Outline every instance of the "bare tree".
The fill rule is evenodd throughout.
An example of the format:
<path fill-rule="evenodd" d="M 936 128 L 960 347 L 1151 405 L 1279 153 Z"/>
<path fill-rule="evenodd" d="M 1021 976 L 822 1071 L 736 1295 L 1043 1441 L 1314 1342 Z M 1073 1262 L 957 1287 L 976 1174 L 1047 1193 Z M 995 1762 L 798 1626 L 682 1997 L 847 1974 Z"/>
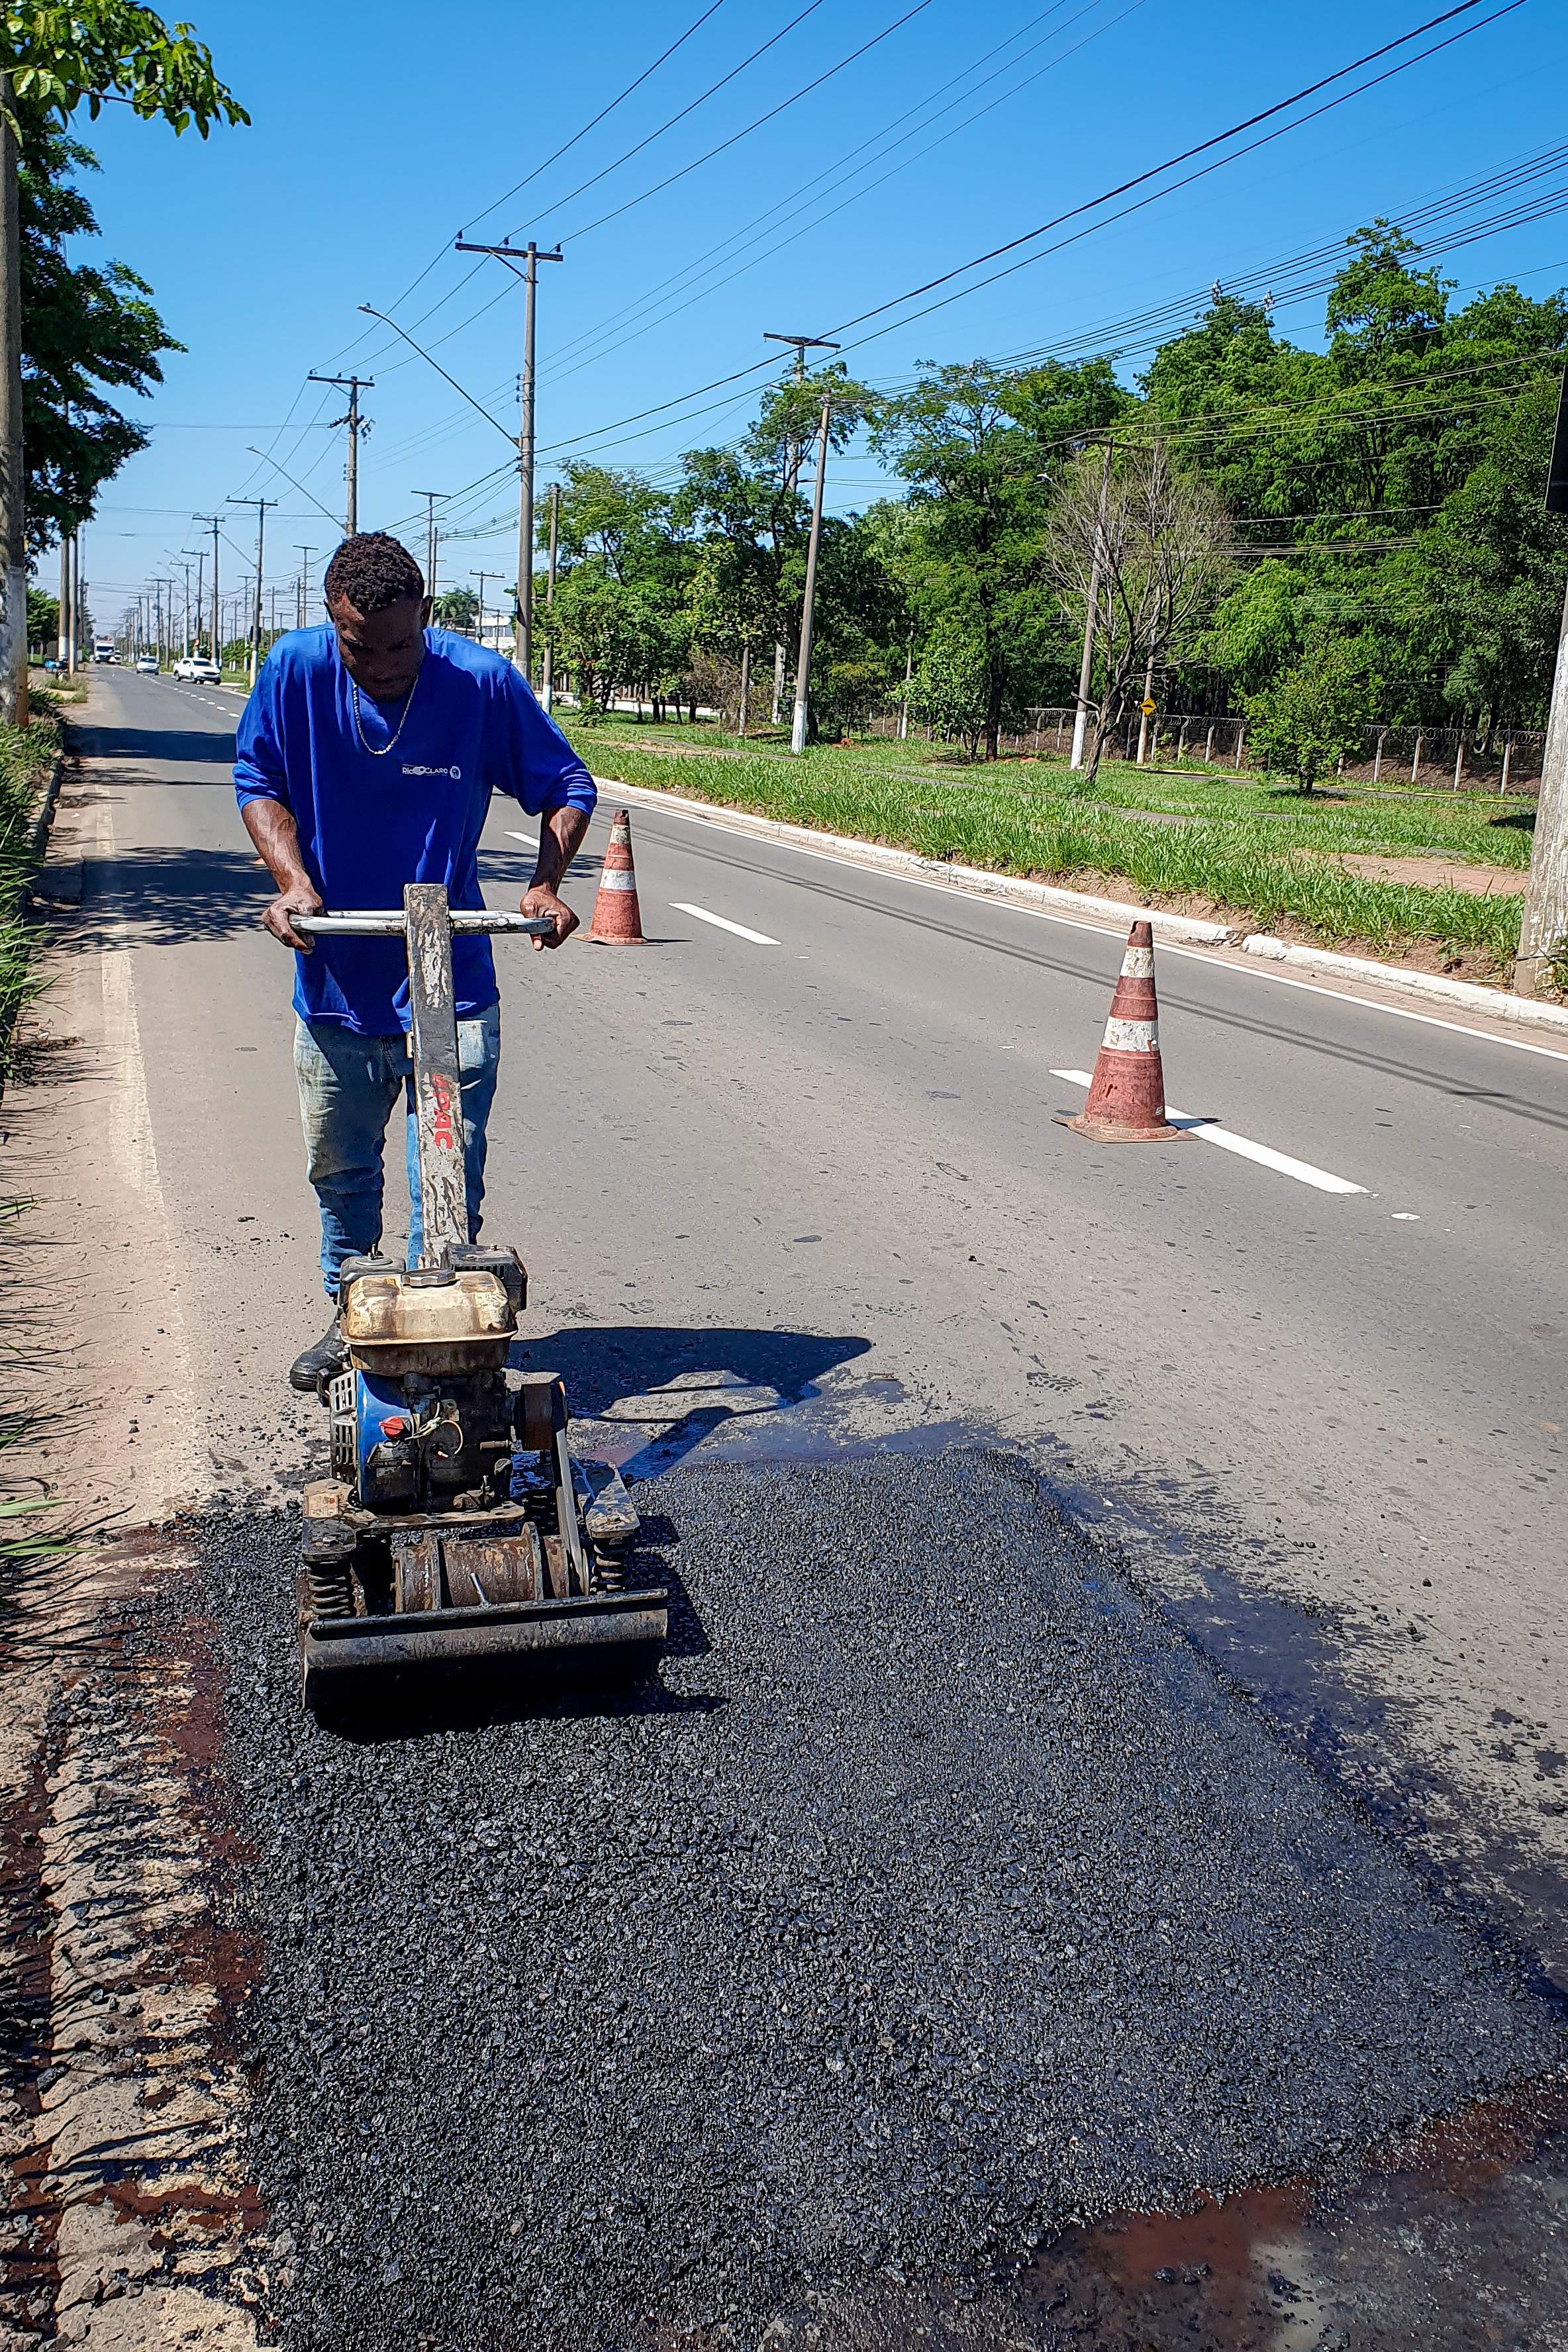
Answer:
<path fill-rule="evenodd" d="M 1099 451 L 1086 451 L 1066 472 L 1047 520 L 1042 565 L 1064 608 L 1080 628 L 1092 616 L 1099 686 L 1086 776 L 1092 783 L 1108 736 L 1121 723 L 1133 693 L 1180 648 L 1211 605 L 1226 572 L 1233 524 L 1221 499 L 1203 478 L 1176 467 L 1163 440 L 1120 452 L 1106 482 Z"/>

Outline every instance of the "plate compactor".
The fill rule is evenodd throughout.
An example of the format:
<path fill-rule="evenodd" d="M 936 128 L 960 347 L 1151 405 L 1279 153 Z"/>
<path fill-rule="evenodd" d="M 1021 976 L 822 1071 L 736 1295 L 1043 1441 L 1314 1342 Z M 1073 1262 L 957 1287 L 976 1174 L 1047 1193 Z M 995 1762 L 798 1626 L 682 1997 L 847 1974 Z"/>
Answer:
<path fill-rule="evenodd" d="M 299 1626 L 305 1706 L 315 1709 L 363 1697 L 389 1674 L 450 1665 L 523 1673 L 531 1667 L 646 1671 L 667 1637 L 667 1592 L 626 1587 L 626 1557 L 639 1525 L 625 1485 L 612 1466 L 571 1456 L 563 1384 L 551 1372 L 507 1373 L 526 1293 L 526 1272 L 515 1251 L 469 1244 L 451 941 L 454 932 L 542 935 L 549 921 L 487 910 L 451 910 L 443 886 L 408 885 L 403 910 L 293 918 L 305 934 L 401 937 L 406 942 L 411 1017 L 410 1045 L 424 1246 L 417 1265 L 405 1267 L 380 1255 L 350 1258 L 341 1268 L 337 1306 L 348 1368 L 321 1385 L 331 1414 L 331 1476 L 305 1487 Z"/>

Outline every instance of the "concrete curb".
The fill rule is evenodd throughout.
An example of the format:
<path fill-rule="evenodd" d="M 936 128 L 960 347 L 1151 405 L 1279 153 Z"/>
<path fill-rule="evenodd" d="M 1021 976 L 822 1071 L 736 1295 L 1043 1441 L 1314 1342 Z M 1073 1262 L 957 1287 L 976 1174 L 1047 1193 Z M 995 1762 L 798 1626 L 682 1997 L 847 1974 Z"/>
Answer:
<path fill-rule="evenodd" d="M 941 880 L 945 885 L 985 898 L 1119 921 L 1148 920 L 1154 929 L 1194 944 L 1223 946 L 1233 943 L 1234 934 L 1226 926 L 1167 911 L 921 856 L 918 854 L 760 816 L 752 813 L 668 792 L 595 776 L 592 779 L 601 793 L 636 798 L 650 805 L 672 807 L 764 837 L 779 839 L 892 872 Z"/>
<path fill-rule="evenodd" d="M 1340 978 L 1379 985 L 1505 1022 L 1568 1034 L 1568 1007 L 1515 996 L 1509 992 L 1405 968 L 1295 944 L 1268 934 L 1253 934 L 1240 941 L 1244 953 Z"/>
<path fill-rule="evenodd" d="M 65 758 L 63 748 L 56 753 L 38 808 L 34 818 L 29 839 L 29 855 L 35 863 L 41 865 L 46 854 L 54 814 L 58 802 Z"/>

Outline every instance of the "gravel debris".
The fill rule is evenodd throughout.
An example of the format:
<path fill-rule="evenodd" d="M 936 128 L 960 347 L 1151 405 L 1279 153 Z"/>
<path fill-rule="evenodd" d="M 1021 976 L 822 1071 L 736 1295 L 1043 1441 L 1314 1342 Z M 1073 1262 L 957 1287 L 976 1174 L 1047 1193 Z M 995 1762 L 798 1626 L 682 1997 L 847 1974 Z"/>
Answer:
<path fill-rule="evenodd" d="M 659 1685 L 501 1719 L 478 1707 L 320 1727 L 299 1712 L 291 1612 L 297 1528 L 282 1517 L 203 1523 L 204 1570 L 227 1684 L 225 1774 L 244 1854 L 237 1893 L 265 1962 L 239 2023 L 253 2074 L 252 2160 L 285 2255 L 272 2277 L 275 2326 L 289 2350 L 476 2352 L 667 2344 L 684 2328 L 746 2347 L 811 2294 L 919 2276 L 1003 2274 L 1057 2225 L 1345 2166 L 1385 2135 L 1563 2063 L 1552 2012 L 1128 1590 L 1011 1457 L 974 1448 L 823 1465 L 679 1468 L 637 1489 L 647 1542 L 637 1574 L 684 1594 Z"/>

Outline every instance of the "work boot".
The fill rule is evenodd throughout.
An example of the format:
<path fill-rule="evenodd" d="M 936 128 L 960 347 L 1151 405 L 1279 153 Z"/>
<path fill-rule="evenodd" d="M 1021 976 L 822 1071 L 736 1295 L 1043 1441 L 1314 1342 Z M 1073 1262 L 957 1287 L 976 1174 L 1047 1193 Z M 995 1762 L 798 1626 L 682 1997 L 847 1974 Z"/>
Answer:
<path fill-rule="evenodd" d="M 295 1360 L 288 1374 L 290 1386 L 297 1391 L 308 1393 L 324 1393 L 325 1383 L 346 1368 L 347 1351 L 335 1319 L 323 1336 Z"/>

